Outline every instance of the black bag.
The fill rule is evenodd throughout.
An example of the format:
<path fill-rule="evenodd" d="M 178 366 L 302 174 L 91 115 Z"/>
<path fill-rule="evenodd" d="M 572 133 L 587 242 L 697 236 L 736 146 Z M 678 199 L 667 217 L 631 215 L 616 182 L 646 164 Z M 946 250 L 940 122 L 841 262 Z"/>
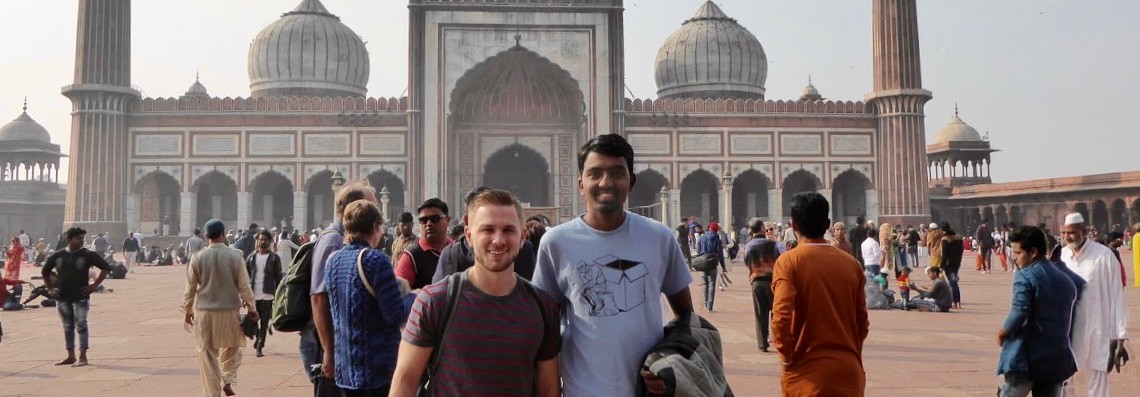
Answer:
<path fill-rule="evenodd" d="M 240 315 L 240 325 L 244 336 L 250 339 L 254 339 L 256 335 L 258 328 L 257 323 L 248 313 Z"/>
<path fill-rule="evenodd" d="M 708 273 L 714 271 L 719 264 L 718 257 L 710 253 L 706 253 L 692 258 L 692 267 L 694 270 Z"/>
<path fill-rule="evenodd" d="M 116 261 L 111 263 L 110 267 L 109 278 L 114 279 L 125 279 L 127 275 L 127 270 L 126 266 L 121 263 Z"/>
<path fill-rule="evenodd" d="M 312 317 L 310 294 L 313 252 L 317 239 L 301 246 L 295 254 L 286 274 L 275 293 L 270 321 L 273 329 L 282 332 L 299 332 L 308 324 Z M 319 235 L 323 236 L 338 231 L 326 229 Z"/>

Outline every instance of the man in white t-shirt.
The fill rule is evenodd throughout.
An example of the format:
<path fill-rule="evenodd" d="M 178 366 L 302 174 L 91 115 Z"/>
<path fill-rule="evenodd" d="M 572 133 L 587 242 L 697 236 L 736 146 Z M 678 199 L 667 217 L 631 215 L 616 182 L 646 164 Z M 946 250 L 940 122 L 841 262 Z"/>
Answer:
<path fill-rule="evenodd" d="M 663 336 L 661 294 L 665 294 L 675 315 L 693 311 L 689 286 L 692 280 L 684 257 L 669 228 L 658 222 L 624 210 L 624 204 L 635 182 L 633 171 L 633 148 L 619 135 L 605 134 L 592 139 L 579 150 L 579 189 L 587 204 L 587 213 L 548 231 L 540 243 L 533 283 L 553 295 L 562 308 L 563 346 L 560 360 L 565 396 L 631 396 L 636 394 L 638 380 L 635 374 L 640 372 L 651 396 L 665 393 L 664 381 L 649 372 L 641 370 L 646 354 Z"/>
<path fill-rule="evenodd" d="M 864 264 L 864 269 L 874 274 L 879 274 L 882 261 L 882 253 L 880 244 L 878 238 L 878 232 L 874 227 L 870 227 L 866 230 L 868 234 L 860 246 L 861 253 Z"/>
<path fill-rule="evenodd" d="M 255 250 L 245 260 L 255 300 L 255 307 L 258 313 L 265 313 L 260 317 L 254 345 L 258 357 L 262 357 L 268 329 L 270 316 L 272 310 L 274 295 L 277 287 L 284 278 L 283 268 L 280 256 L 270 251 L 273 237 L 271 233 L 263 230 L 257 233 L 255 243 Z"/>

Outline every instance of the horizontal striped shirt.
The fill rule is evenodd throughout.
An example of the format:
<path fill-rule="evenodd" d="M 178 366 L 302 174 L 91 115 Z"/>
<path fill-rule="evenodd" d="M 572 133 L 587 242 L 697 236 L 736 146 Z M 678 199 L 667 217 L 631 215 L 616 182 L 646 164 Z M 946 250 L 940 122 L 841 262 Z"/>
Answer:
<path fill-rule="evenodd" d="M 479 290 L 467 281 L 463 283 L 454 316 L 448 325 L 433 389 L 436 396 L 533 396 L 535 389 L 535 363 L 555 358 L 560 351 L 559 312 L 552 297 L 536 287 L 537 296 L 544 306 L 545 318 L 540 317 L 539 304 L 525 289 L 522 278 L 510 294 L 500 297 L 489 295 Z M 424 288 L 416 299 L 403 334 L 403 340 L 421 347 L 433 347 L 437 340 L 447 297 L 447 278 Z"/>

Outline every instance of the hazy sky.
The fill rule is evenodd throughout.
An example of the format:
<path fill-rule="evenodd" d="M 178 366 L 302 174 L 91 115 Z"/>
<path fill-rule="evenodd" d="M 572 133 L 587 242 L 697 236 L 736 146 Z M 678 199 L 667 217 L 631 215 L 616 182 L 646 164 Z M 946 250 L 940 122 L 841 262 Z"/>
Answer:
<path fill-rule="evenodd" d="M 949 120 L 957 101 L 963 119 L 984 134 L 987 130 L 995 147 L 993 177 L 998 182 L 1140 169 L 1136 127 L 1124 118 L 1140 110 L 1140 27 L 1134 20 L 1140 13 L 1140 2 L 1116 0 L 919 0 L 919 15 L 924 86 L 935 94 L 926 107 L 928 142 Z M 296 5 L 300 0 L 145 0 L 133 2 L 133 83 L 149 97 L 173 97 L 186 92 L 197 70 L 213 96 L 248 96 L 247 47 L 260 30 Z M 861 100 L 872 88 L 871 0 L 720 0 L 722 8 L 760 39 L 770 62 L 766 86 L 768 99 L 796 99 L 811 73 L 815 86 L 829 99 Z M 70 133 L 70 102 L 58 92 L 73 79 L 77 0 L 3 1 L 5 8 L 0 19 L 0 124 L 19 116 L 22 98 L 27 95 L 31 115 L 48 129 L 67 153 Z M 405 93 L 407 61 L 407 2 L 403 0 L 323 0 L 324 4 L 367 41 L 371 59 L 370 96 L 399 96 Z M 703 0 L 626 0 L 626 75 L 628 88 L 639 98 L 656 97 L 652 63 L 659 45 L 703 4 Z"/>

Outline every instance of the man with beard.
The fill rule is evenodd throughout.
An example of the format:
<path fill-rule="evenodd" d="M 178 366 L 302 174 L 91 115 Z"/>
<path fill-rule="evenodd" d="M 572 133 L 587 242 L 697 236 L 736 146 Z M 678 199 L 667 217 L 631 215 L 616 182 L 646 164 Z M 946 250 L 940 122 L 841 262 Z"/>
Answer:
<path fill-rule="evenodd" d="M 416 244 L 416 238 L 413 233 L 413 229 L 415 221 L 414 216 L 409 212 L 405 212 L 400 214 L 397 220 L 396 231 L 396 235 L 391 246 L 392 257 L 393 263 L 398 263 L 405 250 Z"/>
<path fill-rule="evenodd" d="M 395 271 L 396 276 L 408 282 L 413 290 L 422 288 L 432 283 L 432 279 L 439 261 L 441 251 L 453 241 L 448 236 L 447 227 L 451 219 L 448 214 L 448 205 L 438 198 L 432 198 L 423 202 L 417 209 L 420 232 L 420 239 L 414 244 L 406 248 L 403 254 L 399 256 Z"/>
<path fill-rule="evenodd" d="M 1072 213 L 1066 216 L 1062 234 L 1065 246 L 1061 253 L 1061 261 L 1086 282 L 1081 292 L 1075 308 L 1072 335 L 1072 351 L 1079 371 L 1088 375 L 1088 396 L 1093 397 L 1108 396 L 1108 370 L 1114 366 L 1109 364 L 1115 361 L 1116 349 L 1127 337 L 1127 312 L 1122 283 L 1122 266 L 1108 248 L 1089 239 L 1085 220 L 1080 213 Z M 1066 386 L 1066 395 L 1075 395 L 1075 382 L 1071 379 Z"/>
<path fill-rule="evenodd" d="M 551 296 L 515 274 L 513 269 L 524 235 L 521 203 L 509 193 L 499 190 L 485 190 L 470 200 L 464 220 L 466 226 L 465 237 L 475 252 L 476 264 L 466 271 L 454 274 L 423 289 L 416 299 L 403 332 L 390 396 L 415 397 L 425 368 L 431 376 L 427 396 L 479 395 L 556 397 L 561 395 L 558 360 L 561 344 L 558 307 Z M 449 283 L 455 277 L 461 284 L 451 318 L 445 319 Z M 446 370 L 435 371 L 439 362 L 447 362 Z M 434 351 L 442 345 L 447 345 L 432 361 Z M 486 369 L 488 361 L 496 363 L 493 371 Z M 495 340 L 494 348 L 488 348 L 487 340 Z"/>
<path fill-rule="evenodd" d="M 564 327 L 563 343 L 567 350 L 560 361 L 566 397 L 591 396 L 632 396 L 638 388 L 638 379 L 630 375 L 640 372 L 651 395 L 664 394 L 665 386 L 663 380 L 641 369 L 647 353 L 664 336 L 662 306 L 659 302 L 660 295 L 665 294 L 675 315 L 692 313 L 693 306 L 689 288 L 692 278 L 683 255 L 670 229 L 661 223 L 625 210 L 624 204 L 635 183 L 633 148 L 621 135 L 602 134 L 585 143 L 578 151 L 579 189 L 587 204 L 586 214 L 548 230 L 539 248 L 534 283 L 552 294 L 561 307 Z"/>
<path fill-rule="evenodd" d="M 454 242 L 448 246 L 441 252 L 436 270 L 432 277 L 432 283 L 442 280 L 451 274 L 464 271 L 474 265 L 476 259 L 469 243 L 464 235 L 466 229 L 465 224 L 461 223 L 455 227 L 461 229 L 458 237 L 453 237 Z M 528 240 L 524 240 L 520 246 L 519 255 L 514 264 L 515 273 L 529 281 L 532 279 L 535 267 L 535 249 L 537 245 Z M 479 187 L 467 193 L 464 200 L 465 204 L 470 204 L 471 200 L 480 193 L 490 189 L 486 187 Z"/>
<path fill-rule="evenodd" d="M 263 351 L 269 324 L 269 314 L 272 310 L 273 302 L 277 287 L 284 278 L 284 274 L 281 257 L 270 250 L 273 238 L 271 233 L 263 230 L 257 233 L 256 241 L 256 251 L 245 258 L 246 269 L 252 284 L 252 290 L 254 294 L 256 312 L 266 314 L 260 317 L 254 345 L 257 357 L 263 357 Z"/>

